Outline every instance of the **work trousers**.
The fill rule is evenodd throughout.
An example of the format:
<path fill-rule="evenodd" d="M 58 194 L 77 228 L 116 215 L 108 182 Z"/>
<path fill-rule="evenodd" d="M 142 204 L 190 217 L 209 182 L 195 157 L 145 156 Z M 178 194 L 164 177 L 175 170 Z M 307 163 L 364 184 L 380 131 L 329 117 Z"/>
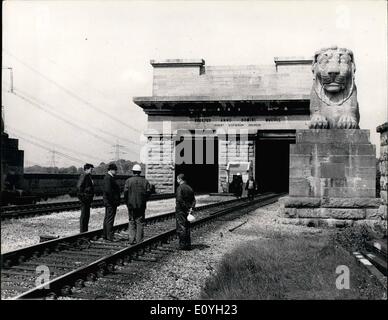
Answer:
<path fill-rule="evenodd" d="M 179 210 L 177 211 L 176 212 L 176 230 L 178 235 L 179 241 L 179 249 L 190 249 L 191 247 L 190 226 L 190 222 L 188 222 L 187 217 L 187 213 Z"/>
<path fill-rule="evenodd" d="M 128 230 L 129 236 L 129 242 L 134 244 L 135 243 L 139 243 L 143 241 L 144 237 L 144 228 L 145 212 L 145 208 L 129 208 L 128 206 L 129 224 Z"/>
<path fill-rule="evenodd" d="M 90 215 L 90 208 L 91 204 L 89 203 L 87 203 L 81 202 L 81 206 L 80 225 L 80 233 L 86 232 L 88 231 L 88 227 Z"/>
<path fill-rule="evenodd" d="M 254 189 L 248 189 L 248 198 L 249 200 L 253 200 L 254 199 L 255 191 Z"/>
<path fill-rule="evenodd" d="M 113 239 L 113 229 L 114 221 L 117 209 L 117 206 L 106 206 L 105 209 L 105 215 L 103 225 L 103 235 L 104 239 L 111 240 Z"/>

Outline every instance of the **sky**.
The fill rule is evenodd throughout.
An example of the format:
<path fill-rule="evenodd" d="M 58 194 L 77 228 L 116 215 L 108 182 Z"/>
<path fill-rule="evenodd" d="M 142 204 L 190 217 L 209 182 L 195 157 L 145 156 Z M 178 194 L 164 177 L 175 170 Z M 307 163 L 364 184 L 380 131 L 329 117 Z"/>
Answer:
<path fill-rule="evenodd" d="M 132 102 L 133 96 L 150 96 L 152 92 L 152 72 L 151 59 L 204 59 L 207 65 L 272 65 L 274 56 L 312 56 L 316 50 L 335 44 L 353 50 L 356 64 L 356 81 L 361 120 L 359 127 L 370 130 L 371 140 L 379 153 L 379 134 L 375 132 L 377 126 L 387 121 L 387 1 L 372 0 L 368 1 L 117 1 L 3 1 L 2 101 L 6 131 L 13 137 L 21 137 L 20 146 L 25 152 L 25 166 L 36 165 L 81 166 L 84 161 L 98 164 L 102 161 L 108 162 L 116 157 L 137 161 L 143 140 L 140 135 L 147 125 L 147 118 L 142 109 Z"/>

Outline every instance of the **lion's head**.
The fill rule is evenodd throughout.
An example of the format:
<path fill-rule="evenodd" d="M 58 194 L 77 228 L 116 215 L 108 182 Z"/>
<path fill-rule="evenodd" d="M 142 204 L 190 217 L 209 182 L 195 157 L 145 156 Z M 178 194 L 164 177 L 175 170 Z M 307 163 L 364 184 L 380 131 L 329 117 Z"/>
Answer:
<path fill-rule="evenodd" d="M 320 50 L 315 53 L 312 67 L 312 71 L 314 75 L 315 87 L 316 92 L 320 98 L 327 96 L 335 97 L 336 96 L 341 96 L 338 102 L 346 100 L 352 93 L 354 82 L 355 65 L 352 50 L 334 47 L 326 48 Z"/>

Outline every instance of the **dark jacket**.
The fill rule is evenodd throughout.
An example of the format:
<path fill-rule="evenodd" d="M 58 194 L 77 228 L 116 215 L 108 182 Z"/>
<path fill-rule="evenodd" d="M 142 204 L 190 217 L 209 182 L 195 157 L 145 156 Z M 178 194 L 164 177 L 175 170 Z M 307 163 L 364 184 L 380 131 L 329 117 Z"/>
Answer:
<path fill-rule="evenodd" d="M 125 202 L 128 208 L 141 209 L 146 209 L 146 203 L 151 193 L 151 186 L 149 182 L 143 177 L 137 176 L 133 176 L 126 180 L 124 188 L 124 196 Z"/>
<path fill-rule="evenodd" d="M 230 191 L 238 195 L 241 195 L 243 190 L 243 184 L 242 177 L 240 176 L 234 176 L 232 181 Z"/>
<path fill-rule="evenodd" d="M 79 178 L 77 185 L 77 195 L 80 201 L 84 203 L 90 203 L 93 201 L 94 193 L 94 184 L 90 174 L 82 174 Z"/>
<path fill-rule="evenodd" d="M 120 189 L 118 184 L 117 183 L 115 178 L 108 174 L 107 173 L 104 177 L 103 188 L 103 197 L 104 205 L 107 206 L 118 206 L 120 203 Z"/>
<path fill-rule="evenodd" d="M 194 208 L 196 203 L 196 202 L 192 188 L 184 182 L 178 186 L 176 193 L 176 211 L 181 211 L 187 214 L 190 208 Z"/>

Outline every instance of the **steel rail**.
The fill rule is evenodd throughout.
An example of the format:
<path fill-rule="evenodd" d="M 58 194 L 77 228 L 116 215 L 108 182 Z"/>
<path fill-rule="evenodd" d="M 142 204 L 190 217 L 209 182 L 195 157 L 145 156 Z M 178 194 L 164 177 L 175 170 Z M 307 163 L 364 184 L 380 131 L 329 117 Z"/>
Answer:
<path fill-rule="evenodd" d="M 70 295 L 72 286 L 81 287 L 84 285 L 84 281 L 90 281 L 103 276 L 108 273 L 114 272 L 115 265 L 122 265 L 124 261 L 129 262 L 139 254 L 157 247 L 176 238 L 176 228 L 147 239 L 141 243 L 127 247 L 107 256 L 101 258 L 87 265 L 67 273 L 41 285 L 31 289 L 13 298 L 14 300 L 21 299 L 41 299 L 47 297 L 55 297 L 59 295 Z M 200 219 L 192 223 L 192 228 L 197 228 L 203 225 L 211 222 L 222 216 L 231 212 L 252 206 L 260 207 L 277 201 L 281 195 L 277 194 L 268 194 L 260 197 L 252 201 L 244 201 L 238 205 L 221 209 L 214 213 L 206 217 Z"/>
<path fill-rule="evenodd" d="M 58 251 L 61 244 L 74 244 L 85 239 L 96 239 L 102 236 L 102 229 L 97 229 L 80 234 L 70 235 L 72 236 L 62 237 L 33 245 L 5 253 L 1 255 L 1 268 L 8 268 L 23 262 L 30 257 L 36 257 L 42 254 L 47 254 L 54 251 Z M 197 207 L 193 210 L 197 211 L 209 209 L 220 205 L 224 205 L 247 201 L 247 197 L 242 199 L 233 199 L 231 200 L 213 203 Z M 175 217 L 175 211 L 166 213 L 146 218 L 145 223 L 147 225 L 166 220 L 171 219 Z M 113 231 L 117 232 L 128 228 L 128 222 L 113 226 Z"/>
<path fill-rule="evenodd" d="M 1 207 L 1 220 L 25 217 L 37 215 L 49 214 L 54 212 L 58 212 L 79 210 L 81 205 L 80 201 L 68 201 L 48 203 L 36 204 L 23 205 L 15 206 L 5 206 Z M 166 194 L 158 194 L 152 195 L 148 201 L 154 201 L 173 198 L 176 194 L 170 193 Z M 94 208 L 103 207 L 104 203 L 102 199 L 97 199 L 92 202 L 91 207 Z M 124 200 L 122 199 L 120 204 L 124 204 Z"/>

